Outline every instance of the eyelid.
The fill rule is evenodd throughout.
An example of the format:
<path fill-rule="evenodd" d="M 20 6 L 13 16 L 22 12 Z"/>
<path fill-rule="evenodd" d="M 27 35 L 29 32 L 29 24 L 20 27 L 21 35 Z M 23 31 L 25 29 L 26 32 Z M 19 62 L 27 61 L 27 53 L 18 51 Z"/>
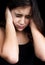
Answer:
<path fill-rule="evenodd" d="M 24 16 L 29 19 L 31 16 L 32 15 L 26 15 L 28 16 Z"/>
<path fill-rule="evenodd" d="M 24 15 L 16 13 L 14 14 L 18 17 L 22 17 Z"/>
<path fill-rule="evenodd" d="M 15 12 L 15 16 L 18 17 L 22 17 L 23 15 L 24 14 L 16 13 Z M 32 15 L 25 15 L 25 18 L 29 19 Z"/>

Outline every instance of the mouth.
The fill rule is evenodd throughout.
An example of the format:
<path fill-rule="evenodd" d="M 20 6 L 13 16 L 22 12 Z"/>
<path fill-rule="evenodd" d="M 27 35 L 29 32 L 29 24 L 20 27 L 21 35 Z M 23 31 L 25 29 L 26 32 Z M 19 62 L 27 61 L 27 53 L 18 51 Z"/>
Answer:
<path fill-rule="evenodd" d="M 16 30 L 18 29 L 19 30 L 23 30 L 25 27 L 21 25 L 17 25 L 16 27 L 14 23 L 14 26 Z"/>
<path fill-rule="evenodd" d="M 23 29 L 25 27 L 23 26 L 18 26 L 19 29 Z"/>

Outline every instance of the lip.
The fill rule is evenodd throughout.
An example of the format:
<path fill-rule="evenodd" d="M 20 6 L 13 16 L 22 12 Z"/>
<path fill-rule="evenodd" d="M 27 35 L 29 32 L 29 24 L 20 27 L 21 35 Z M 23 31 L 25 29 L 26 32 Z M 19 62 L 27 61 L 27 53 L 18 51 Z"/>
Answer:
<path fill-rule="evenodd" d="M 17 25 L 17 28 L 20 29 L 24 29 L 24 26 L 21 25 Z M 15 28 L 15 23 L 14 26 Z"/>
<path fill-rule="evenodd" d="M 23 29 L 25 27 L 23 26 L 18 26 L 18 28 Z"/>

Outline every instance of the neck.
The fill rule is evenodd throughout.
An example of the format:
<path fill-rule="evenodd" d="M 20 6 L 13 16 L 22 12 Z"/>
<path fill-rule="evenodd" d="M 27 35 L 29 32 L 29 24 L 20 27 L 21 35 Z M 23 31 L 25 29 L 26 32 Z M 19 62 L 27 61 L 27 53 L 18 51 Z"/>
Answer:
<path fill-rule="evenodd" d="M 27 34 L 26 34 L 23 32 L 17 32 L 17 37 L 19 45 L 22 45 L 26 44 L 29 40 Z"/>

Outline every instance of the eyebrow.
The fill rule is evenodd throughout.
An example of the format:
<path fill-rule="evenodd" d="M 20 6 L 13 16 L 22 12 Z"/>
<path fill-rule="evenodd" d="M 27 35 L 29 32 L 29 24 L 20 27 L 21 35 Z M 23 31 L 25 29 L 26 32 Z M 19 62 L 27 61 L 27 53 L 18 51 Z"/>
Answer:
<path fill-rule="evenodd" d="M 23 14 L 15 13 L 15 15 L 18 15 L 23 16 Z"/>
<path fill-rule="evenodd" d="M 15 13 L 15 15 L 18 15 L 23 16 L 23 14 L 19 13 Z M 27 16 L 32 17 L 30 16 L 32 15 L 26 14 L 28 15 L 24 15 Z"/>

